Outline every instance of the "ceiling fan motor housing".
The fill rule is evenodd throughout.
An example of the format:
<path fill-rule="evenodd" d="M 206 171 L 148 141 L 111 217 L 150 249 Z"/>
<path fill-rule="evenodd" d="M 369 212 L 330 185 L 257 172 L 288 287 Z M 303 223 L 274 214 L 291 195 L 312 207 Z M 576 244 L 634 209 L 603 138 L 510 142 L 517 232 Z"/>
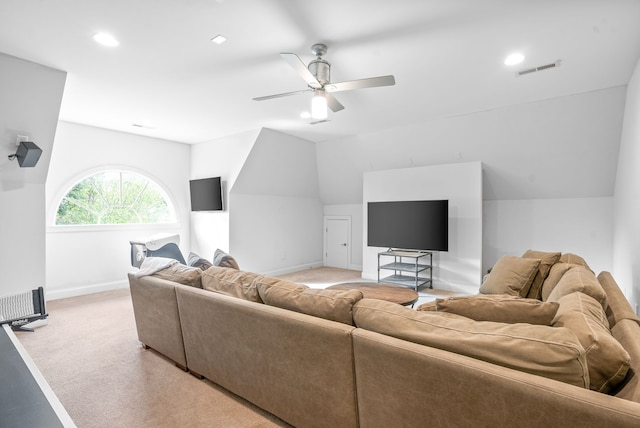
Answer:
<path fill-rule="evenodd" d="M 323 86 L 330 82 L 330 70 L 331 66 L 329 62 L 321 58 L 317 58 L 309 63 L 308 67 L 309 71 L 313 74 L 320 84 Z"/>

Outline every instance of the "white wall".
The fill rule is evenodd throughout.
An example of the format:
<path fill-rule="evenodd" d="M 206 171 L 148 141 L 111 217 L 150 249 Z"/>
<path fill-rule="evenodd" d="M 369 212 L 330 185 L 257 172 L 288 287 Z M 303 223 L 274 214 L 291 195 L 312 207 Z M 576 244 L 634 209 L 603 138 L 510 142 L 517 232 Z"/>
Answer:
<path fill-rule="evenodd" d="M 449 199 L 449 251 L 434 254 L 433 288 L 476 294 L 481 283 L 482 243 L 482 165 L 478 162 L 409 168 L 364 173 L 363 212 L 365 211 L 368 202 L 387 201 Z M 367 214 L 363 213 L 363 276 L 370 279 L 377 279 L 377 253 L 386 249 L 366 246 Z"/>
<path fill-rule="evenodd" d="M 369 172 L 471 161 L 482 162 L 483 177 L 484 225 L 488 233 L 483 242 L 483 273 L 500 255 L 521 253 L 530 248 L 579 253 L 595 268 L 609 269 L 612 265 L 612 201 L 625 100 L 626 88 L 621 86 L 590 92 L 411 124 L 400 127 L 317 143 L 318 165 L 321 198 L 327 206 L 346 206 L 358 202 L 363 192 L 363 179 Z M 563 223 L 569 226 L 558 234 L 557 225 Z M 517 228 L 518 221 L 527 224 L 529 228 Z M 636 110 L 633 114 L 627 113 L 627 122 L 631 121 Z M 554 215 L 562 222 L 552 223 Z M 635 161 L 625 159 L 629 166 Z M 615 258 L 630 257 L 623 254 Z"/>
<path fill-rule="evenodd" d="M 273 274 L 293 271 L 322 264 L 322 242 L 323 210 L 319 196 L 316 152 L 314 143 L 292 136 L 267 129 L 262 129 L 230 192 L 229 235 L 229 250 L 244 270 Z"/>
<path fill-rule="evenodd" d="M 640 62 L 639 60 L 628 86 L 616 181 L 614 197 L 614 233 L 613 256 L 613 275 L 638 313 L 637 305 L 640 301 Z"/>
<path fill-rule="evenodd" d="M 483 272 L 494 265 L 499 258 L 506 255 L 520 255 L 529 249 L 554 252 L 572 253 L 582 256 L 596 273 L 605 270 L 610 271 L 612 264 L 613 222 L 613 199 L 609 197 L 600 198 L 508 200 L 498 201 L 483 201 Z"/>
<path fill-rule="evenodd" d="M 188 190 L 190 149 L 188 145 L 65 122 L 59 122 L 49 175 L 46 185 L 47 253 L 46 270 L 48 298 L 58 298 L 127 286 L 126 272 L 137 270 L 131 266 L 129 240 L 141 239 L 160 233 L 180 233 L 180 247 L 186 258 L 190 246 L 189 237 L 189 197 Z M 174 204 L 177 223 L 163 226 L 113 226 L 96 228 L 86 227 L 66 227 L 55 226 L 55 216 L 59 203 L 71 186 L 83 178 L 104 169 L 122 169 L 144 174 L 162 187 Z"/>
<path fill-rule="evenodd" d="M 233 208 L 229 196 L 229 191 L 233 187 L 242 167 L 258 136 L 259 130 L 234 135 L 191 146 L 191 179 L 215 177 L 221 177 L 223 192 L 223 201 L 224 211 L 216 212 L 191 212 L 191 250 L 201 256 L 211 260 L 217 248 L 229 252 L 229 214 Z"/>
<path fill-rule="evenodd" d="M 0 283 L 0 296 L 31 290 L 41 286 L 45 287 L 45 183 L 49 166 L 59 112 L 66 76 L 64 72 L 6 55 L 0 53 L 0 269 L 2 276 Z M 43 150 L 39 163 L 33 168 L 20 168 L 17 161 L 9 161 L 7 156 L 16 152 L 16 134 L 28 136 Z"/>

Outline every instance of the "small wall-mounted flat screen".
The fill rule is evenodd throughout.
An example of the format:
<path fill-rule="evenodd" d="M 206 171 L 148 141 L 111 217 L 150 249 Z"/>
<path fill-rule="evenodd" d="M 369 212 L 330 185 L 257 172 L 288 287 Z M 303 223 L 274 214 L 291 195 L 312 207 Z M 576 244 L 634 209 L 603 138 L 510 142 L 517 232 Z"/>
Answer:
<path fill-rule="evenodd" d="M 448 251 L 448 200 L 425 200 L 421 201 L 368 202 L 368 246 L 401 249 L 441 251 Z"/>
<path fill-rule="evenodd" d="M 221 181 L 220 177 L 214 177 L 212 178 L 198 179 L 190 180 L 190 188 L 191 210 L 194 211 L 219 211 L 223 210 L 222 197 Z"/>

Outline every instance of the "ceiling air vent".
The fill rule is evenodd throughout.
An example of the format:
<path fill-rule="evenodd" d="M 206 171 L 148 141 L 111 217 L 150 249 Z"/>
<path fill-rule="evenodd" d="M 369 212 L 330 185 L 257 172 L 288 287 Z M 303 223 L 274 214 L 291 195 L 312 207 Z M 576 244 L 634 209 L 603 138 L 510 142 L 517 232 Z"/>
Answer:
<path fill-rule="evenodd" d="M 314 121 L 315 122 L 310 122 L 310 125 L 314 125 L 323 123 L 330 122 L 330 120 L 326 119 L 322 119 L 324 120 Z"/>
<path fill-rule="evenodd" d="M 555 68 L 560 66 L 562 60 L 558 60 L 554 62 L 549 64 L 539 66 L 527 69 L 516 72 L 516 76 L 520 76 L 537 72 L 549 69 Z"/>

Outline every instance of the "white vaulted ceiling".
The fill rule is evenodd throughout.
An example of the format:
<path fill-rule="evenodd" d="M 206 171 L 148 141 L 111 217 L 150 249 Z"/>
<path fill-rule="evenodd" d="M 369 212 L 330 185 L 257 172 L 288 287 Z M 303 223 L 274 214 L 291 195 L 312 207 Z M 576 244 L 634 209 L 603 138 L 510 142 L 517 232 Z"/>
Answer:
<path fill-rule="evenodd" d="M 438 118 L 627 84 L 640 51 L 640 1 L 569 0 L 405 0 L 401 1 L 355 0 L 292 1 L 288 0 L 125 0 L 98 1 L 76 0 L 5 0 L 0 3 L 0 52 L 69 72 L 60 116 L 63 120 L 193 144 L 252 129 L 268 127 L 316 142 Z M 330 47 L 325 58 L 332 63 L 332 82 L 395 74 L 397 85 L 336 94 L 346 110 L 329 114 L 330 122 L 311 126 L 299 113 L 309 109 L 311 94 L 255 102 L 254 97 L 304 89 L 307 85 L 278 55 L 282 52 L 294 52 L 307 64 L 313 57 L 309 47 L 320 41 Z M 561 67 L 525 77 L 515 77 L 516 70 L 547 64 L 561 59 Z M 96 44 L 91 36 L 98 32 L 110 32 L 121 44 L 113 49 Z M 506 67 L 502 60 L 513 51 L 520 51 L 527 57 L 520 66 Z M 220 46 L 209 40 L 219 33 L 228 39 Z"/>
<path fill-rule="evenodd" d="M 319 172 L 324 203 L 355 203 L 361 199 L 362 173 L 369 170 L 470 161 L 483 161 L 485 199 L 567 198 L 612 196 L 615 180 L 625 89 L 640 55 L 640 0 L 326 0 L 320 1 L 298 0 L 3 0 L 0 4 L 0 52 L 68 72 L 60 114 L 62 120 L 190 144 L 204 142 L 250 130 L 268 128 L 322 144 L 318 146 Z M 283 52 L 296 53 L 306 64 L 314 58 L 310 47 L 317 42 L 327 44 L 332 82 L 394 74 L 396 85 L 335 93 L 346 109 L 329 115 L 329 122 L 313 125 L 299 115 L 310 108 L 311 93 L 255 102 L 251 98 L 306 89 L 306 82 L 278 55 Z M 111 33 L 121 44 L 112 48 L 96 44 L 91 36 L 99 32 Z M 517 71 L 557 62 L 559 67 L 518 77 Z M 512 52 L 521 52 L 526 60 L 517 66 L 505 66 L 503 60 Z M 228 40 L 219 46 L 209 40 L 220 33 Z"/>

